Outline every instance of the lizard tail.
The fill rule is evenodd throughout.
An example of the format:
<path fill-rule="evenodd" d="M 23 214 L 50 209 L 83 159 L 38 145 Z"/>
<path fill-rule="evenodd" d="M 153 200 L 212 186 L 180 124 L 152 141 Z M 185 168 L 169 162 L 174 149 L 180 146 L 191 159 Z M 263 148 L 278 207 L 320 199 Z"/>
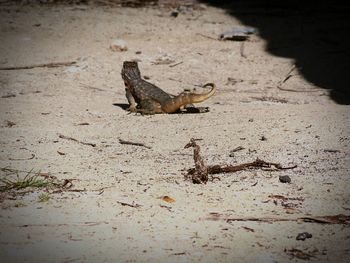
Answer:
<path fill-rule="evenodd" d="M 140 70 L 139 70 L 137 62 L 131 61 L 124 61 L 122 70 L 122 74 L 123 78 L 130 80 L 140 79 L 141 77 Z"/>
<path fill-rule="evenodd" d="M 208 92 L 203 94 L 198 94 L 187 92 L 183 92 L 177 96 L 174 97 L 166 101 L 162 106 L 162 108 L 163 112 L 167 113 L 171 113 L 177 111 L 179 108 L 188 104 L 197 103 L 201 102 L 208 99 L 209 98 L 215 94 L 216 90 L 216 85 L 213 83 L 208 83 L 203 86 L 204 87 L 210 86 L 211 88 L 212 89 Z"/>

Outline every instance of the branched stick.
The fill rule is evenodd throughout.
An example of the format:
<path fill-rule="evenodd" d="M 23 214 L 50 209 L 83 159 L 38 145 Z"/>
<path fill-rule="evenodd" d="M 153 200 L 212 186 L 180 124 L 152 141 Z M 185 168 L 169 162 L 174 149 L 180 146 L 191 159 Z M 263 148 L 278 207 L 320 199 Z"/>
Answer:
<path fill-rule="evenodd" d="M 248 169 L 254 168 L 269 169 L 278 170 L 282 170 L 293 169 L 297 167 L 296 165 L 288 167 L 282 167 L 280 164 L 276 163 L 267 162 L 259 159 L 257 159 L 253 162 L 250 162 L 237 165 L 226 165 L 222 166 L 220 165 L 216 165 L 208 166 L 208 173 L 211 174 L 227 173 L 231 173 Z M 194 173 L 196 168 L 192 168 L 188 169 L 188 174 L 191 175 Z"/>
<path fill-rule="evenodd" d="M 209 166 L 205 165 L 203 160 L 200 154 L 200 147 L 196 144 L 195 139 L 191 138 L 190 143 L 186 144 L 185 148 L 194 147 L 194 156 L 195 168 L 191 168 L 187 170 L 187 174 L 185 176 L 186 179 L 192 179 L 192 182 L 197 184 L 204 183 L 208 182 L 208 175 L 211 174 L 227 173 L 231 173 L 248 169 L 255 168 L 266 170 L 274 171 L 281 170 L 293 169 L 297 167 L 296 165 L 288 167 L 283 167 L 278 163 L 267 162 L 259 159 L 254 160 L 256 161 L 241 164 L 237 165 L 213 165 Z"/>
<path fill-rule="evenodd" d="M 64 139 L 65 139 L 69 140 L 74 141 L 81 144 L 90 146 L 95 147 L 96 147 L 96 144 L 94 143 L 89 143 L 80 141 L 74 138 L 70 137 L 60 134 L 59 133 L 59 138 Z"/>
<path fill-rule="evenodd" d="M 192 182 L 198 184 L 207 183 L 208 179 L 208 168 L 204 163 L 203 159 L 200 155 L 200 148 L 198 144 L 196 144 L 195 139 L 191 138 L 189 143 L 183 148 L 187 148 L 192 147 L 194 148 L 194 156 L 195 168 L 194 168 L 192 173 L 188 173 L 188 176 L 191 175 Z"/>
<path fill-rule="evenodd" d="M 76 61 L 68 61 L 66 62 L 55 62 L 38 64 L 23 66 L 2 67 L 0 67 L 0 70 L 16 70 L 29 69 L 46 67 L 48 68 L 52 68 L 65 66 L 69 66 L 73 65 L 77 63 Z"/>

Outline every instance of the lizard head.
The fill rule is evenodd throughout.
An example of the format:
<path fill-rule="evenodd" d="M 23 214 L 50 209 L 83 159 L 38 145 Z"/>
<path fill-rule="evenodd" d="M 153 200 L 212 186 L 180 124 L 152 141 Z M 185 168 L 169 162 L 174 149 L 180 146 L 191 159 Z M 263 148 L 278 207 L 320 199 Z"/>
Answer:
<path fill-rule="evenodd" d="M 141 75 L 138 66 L 137 62 L 133 61 L 124 61 L 123 64 L 123 66 L 121 74 L 124 81 L 125 82 L 129 82 L 133 80 L 141 78 Z"/>

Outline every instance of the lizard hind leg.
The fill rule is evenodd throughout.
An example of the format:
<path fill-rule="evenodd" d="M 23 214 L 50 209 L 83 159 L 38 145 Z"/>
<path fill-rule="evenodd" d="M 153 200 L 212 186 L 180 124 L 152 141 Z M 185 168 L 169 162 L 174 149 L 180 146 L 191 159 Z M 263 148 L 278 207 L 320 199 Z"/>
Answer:
<path fill-rule="evenodd" d="M 144 99 L 143 101 L 142 99 L 138 105 L 137 112 L 141 113 L 143 115 L 153 115 L 157 113 L 162 113 L 162 111 L 159 103 L 155 102 L 154 100 L 148 99 Z"/>

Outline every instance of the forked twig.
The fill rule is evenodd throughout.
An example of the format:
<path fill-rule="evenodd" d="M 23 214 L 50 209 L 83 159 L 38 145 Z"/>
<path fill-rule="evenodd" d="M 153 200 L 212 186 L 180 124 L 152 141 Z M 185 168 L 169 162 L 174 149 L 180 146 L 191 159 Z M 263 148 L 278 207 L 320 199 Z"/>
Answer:
<path fill-rule="evenodd" d="M 207 183 L 208 179 L 208 168 L 204 163 L 203 159 L 200 155 L 200 148 L 198 144 L 196 144 L 195 139 L 191 138 L 189 143 L 185 145 L 184 149 L 185 148 L 193 147 L 194 149 L 194 156 L 195 168 L 193 168 L 193 172 L 192 173 L 188 172 L 188 176 L 191 175 L 192 182 L 198 184 Z"/>
<path fill-rule="evenodd" d="M 255 161 L 241 164 L 237 165 L 226 165 L 220 166 L 222 165 L 216 165 L 208 166 L 208 173 L 211 174 L 227 173 L 231 173 L 244 170 L 253 168 L 257 168 L 273 170 L 282 170 L 293 169 L 297 167 L 297 165 L 295 165 L 288 167 L 282 167 L 280 164 L 276 163 L 268 162 L 261 160 L 257 158 Z M 192 168 L 188 170 L 189 175 L 195 172 L 193 170 L 196 168 Z"/>
<path fill-rule="evenodd" d="M 185 175 L 186 179 L 191 178 L 193 183 L 206 183 L 208 180 L 208 175 L 211 174 L 227 173 L 231 173 L 248 169 L 255 168 L 272 171 L 292 169 L 297 168 L 297 164 L 289 167 L 283 167 L 278 163 L 267 162 L 257 158 L 255 161 L 241 164 L 237 165 L 213 165 L 209 166 L 205 165 L 203 160 L 200 154 L 200 148 L 198 144 L 196 144 L 195 139 L 192 138 L 189 143 L 184 148 L 194 147 L 194 156 L 195 168 L 191 168 L 187 170 L 187 174 Z"/>

